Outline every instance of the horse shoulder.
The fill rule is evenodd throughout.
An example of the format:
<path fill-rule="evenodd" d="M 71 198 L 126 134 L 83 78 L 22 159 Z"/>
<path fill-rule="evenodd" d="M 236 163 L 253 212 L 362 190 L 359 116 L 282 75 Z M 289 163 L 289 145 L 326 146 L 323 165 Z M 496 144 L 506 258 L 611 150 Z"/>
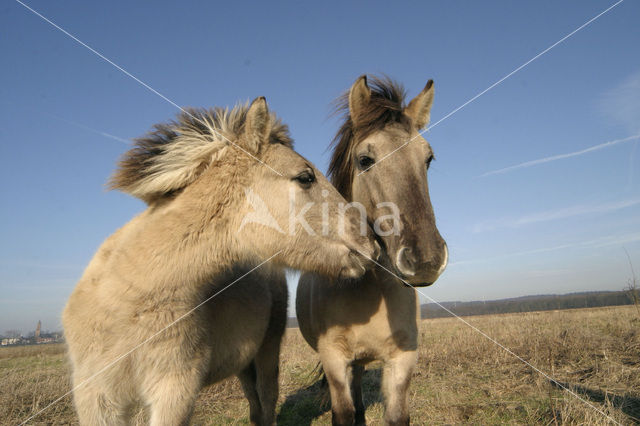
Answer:
<path fill-rule="evenodd" d="M 85 269 L 82 276 L 76 285 L 63 311 L 63 320 L 66 332 L 68 328 L 74 328 L 78 318 L 85 312 L 94 311 L 96 306 L 94 302 L 97 298 L 96 292 L 104 278 L 108 273 L 108 266 L 113 256 L 113 253 L 119 248 L 123 233 L 124 235 L 130 223 L 122 227 L 111 235 L 102 243 Z"/>

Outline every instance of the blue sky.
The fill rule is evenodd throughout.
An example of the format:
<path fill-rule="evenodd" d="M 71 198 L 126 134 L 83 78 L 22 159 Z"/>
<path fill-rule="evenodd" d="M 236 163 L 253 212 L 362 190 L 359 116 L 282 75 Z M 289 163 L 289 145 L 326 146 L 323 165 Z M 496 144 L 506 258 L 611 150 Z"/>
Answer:
<path fill-rule="evenodd" d="M 430 189 L 440 230 L 450 246 L 451 264 L 440 280 L 424 292 L 437 300 L 479 300 L 534 294 L 624 288 L 630 274 L 624 247 L 640 270 L 640 155 L 636 135 L 640 134 L 640 40 L 640 3 L 627 0 L 425 134 L 438 157 L 430 172 Z M 28 4 L 180 105 L 185 106 L 230 105 L 262 95 L 290 126 L 297 150 L 326 171 L 329 144 L 339 124 L 329 116 L 331 102 L 362 73 L 385 73 L 403 83 L 412 97 L 433 77 L 436 91 L 431 121 L 435 122 L 612 4 L 594 1 L 540 2 L 415 2 L 390 5 L 386 2 L 255 3 L 235 2 L 67 2 L 29 1 Z M 9 0 L 0 8 L 0 118 L 1 190 L 0 291 L 0 331 L 16 328 L 27 331 L 41 318 L 44 328 L 59 329 L 59 314 L 74 285 L 101 241 L 145 207 L 142 203 L 121 193 L 105 191 L 104 184 L 129 139 L 144 134 L 152 124 L 172 118 L 176 109 L 21 6 Z"/>

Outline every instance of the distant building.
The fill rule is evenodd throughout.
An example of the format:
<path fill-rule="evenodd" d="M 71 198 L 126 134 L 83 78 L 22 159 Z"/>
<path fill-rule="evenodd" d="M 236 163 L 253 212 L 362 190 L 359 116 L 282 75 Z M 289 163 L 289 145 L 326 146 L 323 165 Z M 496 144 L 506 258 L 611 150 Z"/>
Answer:
<path fill-rule="evenodd" d="M 34 332 L 30 332 L 27 337 L 17 336 L 19 337 L 4 337 L 0 336 L 0 346 L 23 345 L 43 344 L 52 343 L 58 343 L 63 341 L 63 337 L 62 333 L 54 333 L 42 332 L 42 325 L 40 319 L 37 324 Z"/>

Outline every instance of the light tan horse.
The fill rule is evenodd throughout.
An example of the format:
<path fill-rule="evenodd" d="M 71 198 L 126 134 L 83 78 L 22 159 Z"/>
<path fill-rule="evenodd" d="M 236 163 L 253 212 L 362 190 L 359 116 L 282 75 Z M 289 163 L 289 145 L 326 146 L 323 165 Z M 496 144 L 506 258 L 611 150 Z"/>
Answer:
<path fill-rule="evenodd" d="M 362 204 L 384 250 L 379 262 L 413 286 L 431 285 L 445 269 L 448 256 L 446 245 L 437 229 L 428 191 L 427 170 L 433 158 L 431 147 L 417 132 L 428 124 L 433 97 L 433 83 L 429 81 L 423 91 L 405 107 L 403 90 L 389 79 L 374 79 L 370 88 L 365 75 L 355 82 L 347 96 L 343 97 L 339 108 L 346 111 L 346 118 L 334 141 L 334 151 L 330 166 L 331 181 L 347 200 Z M 365 364 L 374 360 L 382 360 L 384 364 L 382 387 L 386 405 L 385 420 L 388 425 L 409 424 L 408 391 L 411 375 L 416 363 L 418 306 L 416 291 L 378 266 L 354 282 L 343 283 L 319 274 L 303 274 L 298 284 L 296 304 L 298 321 L 304 338 L 319 354 L 330 389 L 333 425 L 365 424 L 365 412 L 361 390 L 361 379 Z"/>
<path fill-rule="evenodd" d="M 155 126 L 155 130 L 139 140 L 124 157 L 110 185 L 147 201 L 147 209 L 107 239 L 99 248 L 64 308 L 63 323 L 73 370 L 74 400 L 81 425 L 128 424 L 133 406 L 141 403 L 149 408 L 151 425 L 176 425 L 188 423 L 197 394 L 203 385 L 239 373 L 250 401 L 252 423 L 271 425 L 277 392 L 277 359 L 287 301 L 282 266 L 352 278 L 363 275 L 366 264 L 357 252 L 376 255 L 372 237 L 361 234 L 353 216 L 342 234 L 333 221 L 322 236 L 314 236 L 297 224 L 284 233 L 280 228 L 290 214 L 307 207 L 306 224 L 318 233 L 322 209 L 328 209 L 332 218 L 343 198 L 311 164 L 293 151 L 287 127 L 269 112 L 264 98 L 258 98 L 250 105 L 232 109 L 192 110 L 179 116 L 177 121 Z M 272 220 L 270 227 L 244 219 L 256 216 L 254 200 L 259 199 Z M 274 255 L 273 260 L 226 290 L 224 288 Z M 193 308 L 220 291 L 220 295 L 190 313 Z"/>

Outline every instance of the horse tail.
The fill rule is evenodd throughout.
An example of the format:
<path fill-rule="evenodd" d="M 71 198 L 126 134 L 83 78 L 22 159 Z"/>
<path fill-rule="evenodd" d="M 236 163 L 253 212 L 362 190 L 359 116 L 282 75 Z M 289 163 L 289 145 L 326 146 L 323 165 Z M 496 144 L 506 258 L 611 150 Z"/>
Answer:
<path fill-rule="evenodd" d="M 319 399 L 320 407 L 331 407 L 331 395 L 329 392 L 329 383 L 327 380 L 327 376 L 324 371 L 322 367 L 322 363 L 319 361 L 313 368 L 307 377 L 307 383 L 309 388 L 316 388 L 318 393 L 316 394 L 318 399 Z"/>
<path fill-rule="evenodd" d="M 319 361 L 309 375 L 310 379 L 309 382 L 311 387 L 315 385 L 319 387 L 319 391 L 318 396 L 320 400 L 320 407 L 330 407 L 330 395 L 327 377 L 322 366 L 322 363 Z"/>
<path fill-rule="evenodd" d="M 323 384 L 323 386 L 326 381 L 326 376 L 322 367 L 322 364 L 319 360 L 317 363 L 310 373 L 309 372 L 310 383 L 315 383 L 320 380 L 322 380 Z"/>

